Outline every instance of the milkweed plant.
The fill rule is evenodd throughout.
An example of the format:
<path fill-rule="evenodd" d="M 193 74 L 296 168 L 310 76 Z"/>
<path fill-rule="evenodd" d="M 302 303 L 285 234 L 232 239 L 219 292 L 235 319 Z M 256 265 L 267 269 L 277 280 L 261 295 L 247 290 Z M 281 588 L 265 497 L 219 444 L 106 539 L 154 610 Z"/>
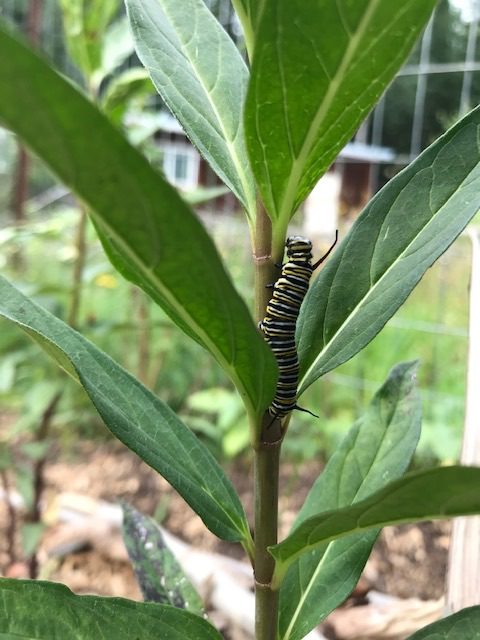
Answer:
<path fill-rule="evenodd" d="M 288 226 L 301 204 L 376 103 L 408 55 L 434 9 L 435 0 L 315 0 L 233 0 L 245 42 L 244 57 L 202 0 L 126 0 L 128 18 L 138 55 L 161 96 L 202 156 L 237 198 L 243 210 L 252 246 L 255 293 L 254 309 L 247 308 L 205 228 L 182 197 L 122 135 L 96 105 L 4 26 L 0 32 L 0 118 L 85 204 L 108 257 L 122 275 L 145 291 L 190 338 L 204 347 L 228 375 L 242 399 L 249 422 L 254 471 L 255 522 L 248 522 L 242 503 L 227 476 L 206 447 L 166 404 L 88 340 L 1 279 L 0 314 L 30 335 L 83 387 L 110 431 L 172 485 L 217 537 L 242 546 L 252 565 L 255 582 L 256 640 L 301 640 L 352 592 L 380 529 L 385 525 L 480 513 L 480 468 L 452 466 L 405 473 L 419 438 L 421 415 L 413 362 L 397 364 L 315 481 L 286 539 L 277 540 L 280 450 L 298 405 L 317 413 L 322 407 L 303 407 L 301 395 L 320 378 L 363 350 L 399 308 L 428 268 L 441 256 L 477 212 L 480 202 L 479 109 L 472 110 L 378 192 L 329 255 L 317 277 L 309 277 L 322 252 L 306 238 L 289 238 Z M 125 513 L 127 545 L 135 558 L 142 590 L 150 602 L 76 595 L 57 583 L 0 579 L 0 636 L 43 639 L 214 640 L 222 637 L 204 615 L 202 604 L 183 577 L 163 596 L 152 545 L 139 543 L 148 521 L 127 507 Z M 480 606 L 454 614 L 414 634 L 411 639 L 471 639 L 480 625 Z"/>

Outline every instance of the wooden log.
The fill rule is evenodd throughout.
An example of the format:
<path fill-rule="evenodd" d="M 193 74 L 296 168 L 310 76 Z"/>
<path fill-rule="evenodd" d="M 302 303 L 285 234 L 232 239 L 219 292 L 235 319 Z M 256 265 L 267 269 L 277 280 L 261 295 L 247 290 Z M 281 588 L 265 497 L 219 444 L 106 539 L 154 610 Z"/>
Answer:
<path fill-rule="evenodd" d="M 122 511 L 120 506 L 79 494 L 62 493 L 51 500 L 44 514 L 44 521 L 55 528 L 47 539 L 39 556 L 46 564 L 50 558 L 71 552 L 87 544 L 111 559 L 128 561 L 128 555 L 122 541 L 120 531 L 122 520 Z M 252 638 L 254 634 L 254 610 L 253 579 L 251 567 L 247 564 L 223 555 L 201 550 L 184 542 L 164 529 L 160 527 L 166 543 L 178 560 L 186 574 L 202 596 L 211 606 Z M 305 640 L 327 640 L 319 631 L 313 630 Z"/>
<path fill-rule="evenodd" d="M 331 630 L 337 640 L 403 640 L 419 629 L 435 621 L 441 616 L 444 605 L 443 599 L 436 601 L 423 601 L 416 598 L 402 599 L 370 590 L 368 596 L 369 604 L 347 608 L 340 608 L 333 612 L 327 619 L 327 628 Z"/>

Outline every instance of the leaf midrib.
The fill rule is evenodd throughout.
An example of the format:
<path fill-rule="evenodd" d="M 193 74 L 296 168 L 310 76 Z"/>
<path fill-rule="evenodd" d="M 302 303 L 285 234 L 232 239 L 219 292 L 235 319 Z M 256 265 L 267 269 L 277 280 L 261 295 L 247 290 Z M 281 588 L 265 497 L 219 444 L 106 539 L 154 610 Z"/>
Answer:
<path fill-rule="evenodd" d="M 190 475 L 183 472 L 183 466 L 175 464 L 176 460 L 170 453 L 166 457 L 164 452 L 164 457 L 171 461 L 167 463 L 170 468 L 175 470 L 176 474 L 182 478 L 182 483 L 191 486 L 200 487 L 203 494 L 209 497 L 217 506 L 222 513 L 227 516 L 235 531 L 242 533 L 243 529 L 239 524 L 224 507 L 223 503 L 209 490 L 208 485 L 204 484 L 203 477 L 197 468 L 193 467 L 189 468 Z M 97 387 L 96 391 L 103 400 L 106 405 L 114 406 L 115 411 L 120 412 L 126 422 L 132 422 L 127 413 L 117 405 L 115 405 L 108 395 L 101 391 Z M 185 452 L 186 456 L 181 459 L 185 460 L 189 458 L 190 451 L 184 443 L 181 438 L 177 437 L 174 429 L 170 429 L 170 434 L 174 439 L 177 446 Z M 218 480 L 218 485 L 225 486 L 217 468 L 209 464 L 208 458 L 207 461 L 209 472 L 213 472 Z M 152 435 L 142 429 L 143 434 L 153 446 L 159 444 Z M 70 361 L 82 380 L 83 376 L 65 351 L 62 349 L 63 352 Z M 203 453 L 200 447 L 200 453 Z M 245 524 L 242 519 L 242 525 Z M 48 341 L 50 339 L 45 336 Z M 85 386 L 82 381 L 82 386 Z M 220 524 L 224 525 L 218 520 Z"/>
<path fill-rule="evenodd" d="M 428 222 L 417 235 L 415 235 L 402 252 L 390 265 L 382 275 L 368 291 L 366 296 L 361 299 L 330 339 L 324 346 L 300 380 L 298 395 L 300 396 L 307 387 L 304 388 L 304 382 L 311 374 L 322 357 L 332 346 L 334 342 L 349 325 L 375 292 L 376 288 L 387 278 L 390 272 L 404 257 L 408 252 L 411 247 L 437 218 L 455 195 L 462 189 L 464 184 L 472 173 L 478 169 L 478 163 L 468 172 L 463 180 L 444 202 L 431 216 Z M 394 202 L 398 199 L 401 194 L 408 186 L 416 174 L 415 173 L 399 192 L 396 196 Z M 437 154 L 431 164 L 424 168 L 433 170 L 434 160 L 439 156 Z M 326 309 L 328 306 L 328 300 L 327 298 Z"/>
<path fill-rule="evenodd" d="M 231 362 L 227 359 L 214 342 L 210 339 L 209 335 L 194 319 L 186 310 L 179 300 L 173 293 L 155 274 L 154 270 L 146 266 L 142 259 L 131 248 L 109 223 L 107 220 L 98 215 L 93 210 L 90 215 L 99 221 L 101 227 L 106 228 L 115 242 L 137 267 L 154 290 L 158 290 L 186 325 L 191 328 L 221 365 L 229 374 L 236 387 L 249 399 L 249 408 L 254 414 L 259 408 L 254 404 L 253 399 L 237 373 Z M 235 333 L 230 331 L 232 340 L 235 340 Z M 227 313 L 229 323 L 233 326 L 229 313 Z M 234 349 L 232 355 L 236 354 Z M 237 295 L 234 289 L 234 294 Z"/>
<path fill-rule="evenodd" d="M 101 228 L 106 228 L 125 255 L 129 256 L 132 262 L 137 266 L 138 270 L 146 279 L 152 288 L 160 292 L 187 326 L 191 327 L 200 340 L 229 375 L 232 381 L 245 399 L 246 409 L 250 416 L 256 416 L 259 411 L 263 409 L 261 397 L 252 386 L 251 374 L 246 375 L 245 381 L 241 378 L 233 365 L 234 360 L 230 361 L 211 339 L 204 329 L 199 326 L 197 322 L 183 307 L 178 298 L 160 281 L 155 276 L 143 261 L 140 252 L 136 253 L 130 249 L 129 245 L 118 236 L 110 221 L 95 212 L 97 205 L 90 202 L 91 198 L 87 202 L 91 207 L 91 217 L 96 220 Z M 64 182 L 71 184 L 72 180 L 70 173 L 76 169 L 69 166 L 69 172 L 60 171 L 55 163 L 51 163 Z M 248 309 L 229 280 L 228 284 L 231 285 L 232 293 L 244 307 L 245 315 L 248 316 Z M 47 113 L 45 127 L 54 130 L 51 119 Z M 42 155 L 43 148 L 35 143 L 35 150 Z M 8 37 L 6 33 L 2 35 L 2 44 L 5 35 L 5 43 L 8 43 Z M 227 301 L 228 297 L 223 294 L 218 299 Z M 55 144 L 62 144 L 63 137 L 59 137 Z M 236 340 L 237 336 L 232 334 L 231 341 Z M 15 122 L 15 118 L 9 117 L 10 122 Z M 27 138 L 32 139 L 30 129 Z M 81 189 L 83 196 L 85 190 L 82 185 Z M 232 351 L 232 358 L 235 358 L 235 351 Z M 228 318 L 229 323 L 233 322 L 232 318 Z M 51 78 L 49 78 L 49 88 L 51 85 Z M 238 303 L 235 308 L 238 312 Z M 250 385 L 249 389 L 244 382 Z M 225 273 L 223 267 L 221 273 Z M 32 61 L 28 61 L 29 66 Z"/>
<path fill-rule="evenodd" d="M 389 518 L 381 517 L 373 523 L 359 524 L 358 519 L 355 526 L 339 530 L 325 537 L 317 533 L 318 528 L 322 529 L 326 521 L 315 524 L 311 530 L 304 535 L 305 542 L 301 548 L 276 557 L 277 567 L 276 571 L 280 568 L 279 574 L 283 576 L 294 561 L 306 553 L 330 541 L 339 540 L 356 533 L 360 533 L 379 528 L 392 525 L 410 524 L 414 519 L 418 521 L 445 519 L 459 516 L 474 515 L 478 514 L 478 507 L 459 508 L 449 495 L 449 499 L 432 512 L 415 513 L 414 508 L 409 516 L 398 516 Z M 395 495 L 395 491 L 405 491 L 410 485 L 418 480 L 420 474 L 415 473 L 410 477 L 404 477 L 402 486 L 395 486 L 395 490 L 389 497 Z M 446 475 L 447 470 L 472 469 L 478 469 L 474 467 L 465 467 L 454 466 L 450 467 L 441 467 L 424 470 L 423 476 L 435 471 L 439 472 L 443 471 L 442 475 Z M 370 504 L 367 512 L 378 507 L 378 503 L 383 500 L 388 485 L 379 491 L 382 495 L 377 498 L 377 502 Z M 338 511 L 346 511 L 355 505 L 338 509 L 313 517 L 309 520 L 313 520 L 326 514 L 331 515 Z M 288 539 L 291 545 L 290 536 L 281 543 L 269 548 L 271 550 L 281 549 Z M 478 498 L 477 494 L 470 486 L 468 495 L 473 494 Z M 466 488 L 466 481 L 462 477 L 462 488 Z M 359 515 L 365 517 L 365 512 Z M 444 505 L 449 506 L 447 510 Z M 357 506 L 364 501 L 360 501 Z M 365 501 L 369 500 L 368 496 Z"/>

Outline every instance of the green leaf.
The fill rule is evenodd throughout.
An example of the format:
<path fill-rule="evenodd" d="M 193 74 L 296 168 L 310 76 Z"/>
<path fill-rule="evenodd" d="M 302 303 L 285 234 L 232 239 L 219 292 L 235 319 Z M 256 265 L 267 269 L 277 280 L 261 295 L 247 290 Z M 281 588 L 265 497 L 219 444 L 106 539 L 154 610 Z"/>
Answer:
<path fill-rule="evenodd" d="M 395 367 L 384 384 L 375 395 L 365 414 L 356 422 L 311 489 L 294 525 L 294 529 L 310 517 L 319 513 L 348 506 L 363 499 L 399 477 L 405 472 L 419 440 L 421 424 L 421 402 L 416 386 L 416 363 L 402 363 Z M 378 532 L 374 530 L 327 543 L 301 557 L 290 567 L 280 588 L 280 616 L 279 627 L 281 640 L 299 640 L 318 624 L 350 594 L 359 579 Z"/>
<path fill-rule="evenodd" d="M 39 522 L 33 522 L 29 523 L 27 522 L 22 524 L 20 529 L 22 550 L 24 555 L 28 557 L 36 551 L 46 527 L 45 523 Z"/>
<path fill-rule="evenodd" d="M 402 304 L 427 270 L 450 245 L 476 213 L 480 205 L 480 157 L 478 143 L 480 112 L 478 107 L 460 121 L 384 187 L 366 207 L 339 248 L 334 253 L 308 292 L 300 313 L 297 329 L 297 340 L 301 370 L 300 393 L 319 377 L 346 361 L 368 344 Z"/>
<path fill-rule="evenodd" d="M 69 52 L 72 58 L 87 79 L 90 79 L 93 75 L 102 65 L 102 36 L 118 8 L 120 0 L 60 0 L 66 41 Z"/>
<path fill-rule="evenodd" d="M 198 219 L 178 194 L 125 139 L 106 118 L 67 81 L 51 69 L 44 61 L 7 33 L 0 32 L 0 118 L 26 142 L 47 164 L 89 207 L 93 220 L 102 233 L 102 239 L 114 264 L 124 276 L 145 290 L 172 318 L 185 331 L 208 349 L 230 376 L 242 395 L 250 414 L 261 415 L 273 396 L 276 379 L 276 364 L 270 349 L 258 331 L 245 304 L 233 287 L 212 241 Z"/>
<path fill-rule="evenodd" d="M 431 624 L 410 636 L 407 640 L 478 640 L 480 637 L 480 606 L 472 606 Z"/>
<path fill-rule="evenodd" d="M 185 609 L 199 616 L 204 616 L 203 604 L 198 594 L 186 576 L 175 557 L 166 544 L 160 529 L 156 522 L 149 517 L 142 514 L 129 505 L 123 503 L 123 538 L 145 601 L 155 602 Z"/>
<path fill-rule="evenodd" d="M 121 598 L 76 595 L 63 585 L 50 582 L 8 579 L 0 578 L 0 639 L 9 640 L 21 638 L 25 640 L 92 640 L 96 638 L 110 640 L 221 640 L 221 636 L 206 620 L 181 609 L 152 603 L 141 603 Z"/>
<path fill-rule="evenodd" d="M 101 66 L 94 75 L 96 87 L 99 87 L 101 82 L 110 74 L 112 74 L 130 55 L 134 53 L 134 45 L 132 36 L 126 15 L 111 24 L 108 28 L 102 40 L 101 62 Z"/>
<path fill-rule="evenodd" d="M 153 82 L 166 104 L 181 124 L 188 136 L 219 176 L 230 188 L 244 206 L 249 217 L 253 218 L 255 210 L 254 180 L 251 174 L 245 144 L 242 115 L 248 79 L 248 70 L 233 42 L 216 19 L 201 0 L 125 0 L 138 55 L 150 74 Z"/>
<path fill-rule="evenodd" d="M 19 326 L 61 363 L 69 362 L 68 372 L 72 369 L 111 432 L 165 478 L 200 516 L 208 527 L 219 537 L 232 541 L 249 541 L 250 537 L 247 521 L 238 496 L 218 464 L 208 450 L 166 405 L 109 357 L 67 325 L 25 297 L 0 276 L 0 315 Z"/>
<path fill-rule="evenodd" d="M 435 0 L 407 0 L 399 6 L 383 0 L 321 0 L 312 3 L 300 0 L 265 0 L 265 6 L 256 35 L 255 50 L 246 107 L 246 136 L 252 167 L 266 207 L 277 228 L 277 240 L 281 245 L 287 224 L 291 216 L 354 133 L 402 64 L 435 5 Z"/>
<path fill-rule="evenodd" d="M 350 534 L 390 525 L 480 513 L 480 493 L 478 489 L 480 481 L 480 468 L 456 466 L 424 470 L 409 474 L 389 484 L 369 497 L 351 506 L 326 512 L 307 519 L 281 543 L 268 548 L 277 562 L 274 580 L 278 585 L 285 572 L 295 559 L 327 542 Z"/>
<path fill-rule="evenodd" d="M 102 96 L 100 104 L 103 112 L 107 114 L 111 121 L 118 125 L 120 125 L 132 99 L 145 98 L 152 94 L 154 90 L 147 72 L 142 68 L 138 67 L 127 70 L 117 75 L 109 84 L 105 92 Z"/>
<path fill-rule="evenodd" d="M 220 185 L 215 187 L 199 187 L 193 191 L 188 191 L 183 194 L 184 199 L 191 205 L 196 206 L 204 203 L 227 194 L 230 190 L 225 186 Z"/>

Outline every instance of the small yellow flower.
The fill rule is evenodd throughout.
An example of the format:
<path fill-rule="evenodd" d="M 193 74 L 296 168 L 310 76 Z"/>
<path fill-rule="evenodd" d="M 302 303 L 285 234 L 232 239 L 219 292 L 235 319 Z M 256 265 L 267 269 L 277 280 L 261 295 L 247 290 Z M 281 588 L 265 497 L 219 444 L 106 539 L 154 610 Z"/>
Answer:
<path fill-rule="evenodd" d="M 94 282 L 98 286 L 103 288 L 112 289 L 117 288 L 118 284 L 117 278 L 111 274 L 105 273 L 96 277 Z"/>

